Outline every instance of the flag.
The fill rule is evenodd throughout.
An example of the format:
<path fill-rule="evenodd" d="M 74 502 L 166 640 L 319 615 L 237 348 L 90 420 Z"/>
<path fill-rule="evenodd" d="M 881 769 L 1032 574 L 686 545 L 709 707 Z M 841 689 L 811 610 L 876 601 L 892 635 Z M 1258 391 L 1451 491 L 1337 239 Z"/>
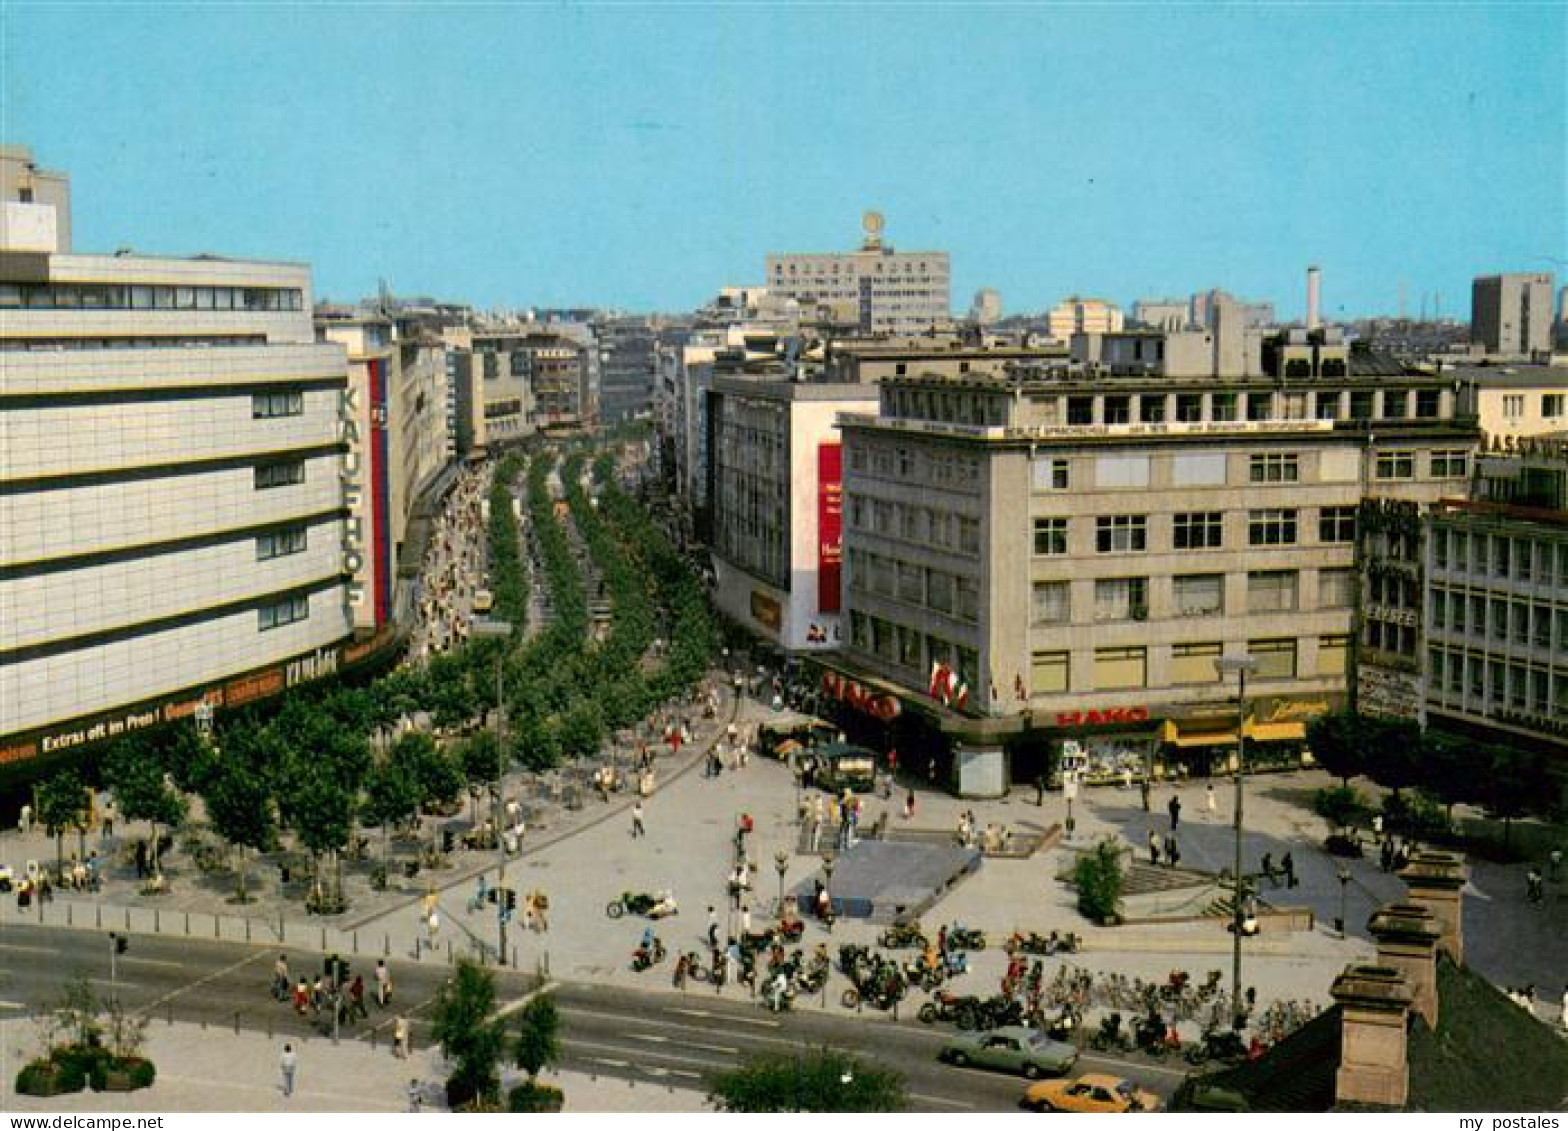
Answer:
<path fill-rule="evenodd" d="M 943 697 L 947 686 L 947 680 L 950 673 L 946 666 L 939 662 L 933 662 L 928 694 L 934 699 Z"/>
<path fill-rule="evenodd" d="M 961 682 L 957 672 L 952 669 L 945 669 L 945 680 L 942 695 L 944 705 L 950 705 L 960 686 Z"/>
<path fill-rule="evenodd" d="M 966 709 L 969 695 L 969 689 L 967 683 L 960 680 L 957 685 L 954 695 L 954 705 L 957 709 L 962 710 Z"/>

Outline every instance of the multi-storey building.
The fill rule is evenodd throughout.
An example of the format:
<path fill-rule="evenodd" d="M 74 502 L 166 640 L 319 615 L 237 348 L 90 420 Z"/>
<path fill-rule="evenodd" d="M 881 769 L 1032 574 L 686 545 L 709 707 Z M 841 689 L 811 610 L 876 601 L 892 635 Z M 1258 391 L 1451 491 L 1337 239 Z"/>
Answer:
<path fill-rule="evenodd" d="M 1501 365 L 1465 365 L 1443 368 L 1444 375 L 1450 380 L 1469 388 L 1476 405 L 1480 427 L 1487 437 L 1518 438 L 1543 435 L 1568 430 L 1568 366 L 1515 362 Z"/>
<path fill-rule="evenodd" d="M 875 212 L 865 216 L 865 240 L 860 250 L 846 253 L 804 254 L 775 254 L 767 256 L 765 285 L 770 293 L 799 302 L 806 319 L 846 323 L 866 334 L 894 334 L 926 331 L 951 321 L 949 254 L 941 251 L 899 252 L 881 242 L 882 220 Z"/>
<path fill-rule="evenodd" d="M 1115 333 L 1123 329 L 1125 316 L 1119 307 L 1103 299 L 1073 296 L 1064 300 L 1048 312 L 1047 319 L 1050 336 L 1060 342 L 1070 342 L 1075 335 Z"/>
<path fill-rule="evenodd" d="M 33 161 L 30 150 L 23 146 L 0 145 L 0 246 L 10 250 L 26 250 L 65 254 L 72 250 L 70 194 L 69 178 L 66 174 L 39 169 Z M 28 206 L 15 209 L 10 205 Z"/>
<path fill-rule="evenodd" d="M 1551 351 L 1552 345 L 1553 301 L 1554 280 L 1551 273 L 1512 273 L 1474 278 L 1472 289 L 1472 317 L 1471 340 L 1483 347 L 1486 353 L 1499 356 L 1526 357 Z"/>
<path fill-rule="evenodd" d="M 1518 441 L 1509 454 L 1482 456 L 1472 499 L 1437 503 L 1428 515 L 1424 565 L 1429 580 L 1423 618 L 1426 636 L 1423 675 L 1425 717 L 1428 724 L 1484 741 L 1512 744 L 1544 752 L 1561 788 L 1568 792 L 1568 441 L 1560 437 Z"/>
<path fill-rule="evenodd" d="M 878 401 L 875 387 L 791 380 L 782 370 L 763 374 L 714 377 L 707 411 L 712 424 L 709 495 L 713 499 L 712 550 L 718 608 L 738 624 L 787 651 L 835 647 L 840 643 L 842 500 L 841 443 L 833 423 L 838 412 L 872 410 Z"/>
<path fill-rule="evenodd" d="M 609 318 L 595 323 L 601 370 L 601 414 L 605 423 L 614 424 L 644 416 L 649 411 L 653 397 L 654 351 L 658 336 L 657 328 L 646 318 Z"/>
<path fill-rule="evenodd" d="M 1478 430 L 1451 382 L 1429 375 L 1355 367 L 1344 344 L 1317 341 L 1318 376 L 1093 372 L 1061 363 L 1020 367 L 1003 376 L 896 377 L 883 380 L 878 413 L 844 416 L 846 645 L 823 664 L 835 677 L 901 700 L 899 748 L 908 757 L 924 745 L 964 794 L 989 794 L 1040 770 L 1051 748 L 1071 738 L 1099 762 L 1204 769 L 1234 745 L 1234 684 L 1222 685 L 1214 660 L 1245 653 L 1258 665 L 1248 683 L 1250 736 L 1256 757 L 1299 751 L 1305 719 L 1344 698 L 1356 598 L 1356 518 L 1364 496 L 1427 501 L 1463 493 Z"/>
<path fill-rule="evenodd" d="M 192 714 L 200 704 L 233 706 L 355 662 L 386 639 L 352 642 L 356 579 L 369 549 L 349 516 L 371 487 L 353 450 L 361 423 L 351 399 L 343 346 L 315 340 L 309 270 L 299 265 L 225 260 L 59 254 L 29 246 L 0 254 L 0 667 L 0 763 L 23 764 Z M 14 202 L 7 209 L 51 208 L 48 204 Z M 22 218 L 25 231 L 49 227 Z"/>

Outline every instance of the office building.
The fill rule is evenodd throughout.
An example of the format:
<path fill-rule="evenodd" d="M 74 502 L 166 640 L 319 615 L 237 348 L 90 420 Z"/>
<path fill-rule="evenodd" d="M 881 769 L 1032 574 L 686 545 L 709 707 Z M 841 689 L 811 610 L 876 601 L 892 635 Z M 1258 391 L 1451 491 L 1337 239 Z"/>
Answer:
<path fill-rule="evenodd" d="M 1472 317 L 1471 340 L 1482 347 L 1488 355 L 1503 357 L 1530 357 L 1551 351 L 1552 344 L 1554 280 L 1551 273 L 1509 273 L 1475 278 L 1472 287 Z"/>
<path fill-rule="evenodd" d="M 1463 494 L 1478 435 L 1471 410 L 1448 380 L 1363 359 L 1359 375 L 1346 344 L 1315 341 L 1284 340 L 1269 352 L 1278 367 L 1297 349 L 1317 350 L 1319 375 L 1115 372 L 1058 362 L 1020 366 L 1000 376 L 930 377 L 917 373 L 882 380 L 877 413 L 843 414 L 846 641 L 819 663 L 830 676 L 900 702 L 894 738 L 907 761 L 929 754 L 960 793 L 995 796 L 1012 780 L 1031 780 L 1070 739 L 1099 772 L 1222 768 L 1235 743 L 1234 681 L 1222 683 L 1213 661 L 1247 653 L 1258 665 L 1248 684 L 1249 760 L 1296 764 L 1307 718 L 1344 701 L 1357 595 L 1356 524 L 1364 497 L 1426 501 Z M 1336 378 L 1324 375 L 1330 359 L 1346 366 Z"/>
<path fill-rule="evenodd" d="M 351 451 L 362 425 L 350 395 L 344 347 L 315 340 L 310 275 L 305 266 L 220 259 L 70 254 L 35 246 L 30 237 L 59 222 L 19 215 L 29 241 L 0 255 L 0 697 L 0 763 L 24 768 L 133 730 L 189 717 L 202 704 L 231 707 L 349 666 L 390 641 L 390 635 L 353 639 L 361 562 L 372 551 L 349 516 L 372 487 Z M 5 202 L 6 210 L 55 209 L 36 200 Z"/>
<path fill-rule="evenodd" d="M 1124 328 L 1123 312 L 1114 304 L 1102 299 L 1072 296 L 1064 300 L 1047 313 L 1050 337 L 1060 342 L 1069 342 L 1075 335 L 1092 333 L 1099 334 L 1118 332 Z"/>
<path fill-rule="evenodd" d="M 593 325 L 600 362 L 601 417 L 606 425 L 613 425 L 649 414 L 653 397 L 654 351 L 658 330 L 647 318 L 615 317 L 598 320 Z"/>
<path fill-rule="evenodd" d="M 26 146 L 0 145 L 0 246 L 8 250 L 69 254 L 72 248 L 70 188 L 67 174 L 39 169 Z"/>
<path fill-rule="evenodd" d="M 770 293 L 798 302 L 803 320 L 848 324 L 864 334 L 893 334 L 926 331 L 951 321 L 949 254 L 943 251 L 900 252 L 882 242 L 882 218 L 869 212 L 864 221 L 865 237 L 861 250 L 844 253 L 806 254 L 775 254 L 767 256 L 765 285 Z"/>

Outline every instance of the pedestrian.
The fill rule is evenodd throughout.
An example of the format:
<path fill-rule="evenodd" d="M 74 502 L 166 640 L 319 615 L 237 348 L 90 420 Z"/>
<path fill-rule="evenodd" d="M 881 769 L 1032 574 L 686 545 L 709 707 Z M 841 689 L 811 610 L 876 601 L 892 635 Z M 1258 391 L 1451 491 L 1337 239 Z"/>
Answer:
<path fill-rule="evenodd" d="M 1213 783 L 1211 782 L 1206 785 L 1205 805 L 1209 820 L 1217 819 L 1217 804 L 1216 795 Z"/>
<path fill-rule="evenodd" d="M 1380 868 L 1385 873 L 1390 872 L 1393 866 L 1394 848 L 1391 839 L 1384 838 L 1380 846 Z"/>
<path fill-rule="evenodd" d="M 1148 830 L 1147 837 L 1150 861 L 1150 866 L 1157 866 L 1159 862 L 1161 849 L 1160 840 L 1158 835 L 1152 828 Z"/>
<path fill-rule="evenodd" d="M 1036 776 L 1035 782 L 1036 794 L 1036 803 L 1037 807 L 1043 807 L 1044 798 L 1046 790 L 1046 777 L 1043 773 Z"/>
<path fill-rule="evenodd" d="M 409 1028 L 407 1018 L 400 1013 L 395 1019 L 393 1033 L 393 1055 L 398 1058 L 403 1059 L 410 1055 Z"/>
<path fill-rule="evenodd" d="M 1284 876 L 1287 889 L 1294 889 L 1297 885 L 1297 881 L 1292 854 L 1287 850 L 1281 861 L 1281 870 Z"/>
<path fill-rule="evenodd" d="M 1168 803 L 1167 807 L 1170 819 L 1170 829 L 1174 832 L 1178 827 L 1181 808 L 1181 803 L 1178 796 L 1173 795 Z"/>
<path fill-rule="evenodd" d="M 642 804 L 640 800 L 633 805 L 631 836 L 636 838 L 645 836 L 644 815 Z"/>
<path fill-rule="evenodd" d="M 379 1006 L 384 1008 L 390 1003 L 392 995 L 392 980 L 383 960 L 378 959 L 374 974 L 376 985 L 376 998 Z"/>
<path fill-rule="evenodd" d="M 1149 780 L 1146 775 L 1140 782 L 1141 803 L 1143 811 L 1148 812 L 1151 810 L 1151 789 Z"/>
<path fill-rule="evenodd" d="M 18 825 L 21 832 L 25 834 L 30 833 L 32 827 L 33 807 L 29 804 L 23 804 L 21 808 Z"/>
<path fill-rule="evenodd" d="M 742 905 L 741 914 L 741 933 L 742 937 L 749 937 L 752 933 L 751 911 L 749 902 Z"/>
<path fill-rule="evenodd" d="M 1262 858 L 1260 871 L 1270 882 L 1272 886 L 1278 887 L 1275 877 L 1275 870 L 1271 853 L 1265 853 Z"/>
<path fill-rule="evenodd" d="M 718 923 L 716 911 L 713 905 L 708 905 L 707 910 L 707 919 L 708 923 L 706 937 L 710 948 L 717 946 L 718 932 Z"/>
<path fill-rule="evenodd" d="M 907 820 L 912 819 L 916 806 L 916 798 L 912 789 L 907 792 L 903 808 L 903 817 Z"/>
<path fill-rule="evenodd" d="M 295 1077 L 297 1069 L 297 1056 L 290 1043 L 286 1043 L 280 1058 L 280 1068 L 282 1080 L 282 1089 L 284 1097 L 289 1097 L 293 1094 Z"/>
<path fill-rule="evenodd" d="M 407 1087 L 408 1103 L 408 1112 L 417 1113 L 421 1112 L 422 1094 L 422 1088 L 417 1078 L 411 1078 Z"/>
<path fill-rule="evenodd" d="M 1527 899 L 1532 905 L 1541 903 L 1543 898 L 1543 880 L 1541 872 L 1533 866 L 1527 871 Z"/>
<path fill-rule="evenodd" d="M 440 923 L 438 910 L 431 909 L 426 921 L 427 935 L 427 945 L 429 950 L 434 951 L 438 936 Z"/>
<path fill-rule="evenodd" d="M 103 839 L 112 839 L 115 816 L 114 804 L 111 796 L 104 801 L 103 808 L 101 834 Z"/>
<path fill-rule="evenodd" d="M 1561 877 L 1561 867 L 1564 853 L 1560 847 L 1554 847 L 1548 855 L 1548 878 L 1553 882 L 1557 882 Z"/>
<path fill-rule="evenodd" d="M 1164 848 L 1167 866 L 1174 869 L 1179 862 L 1180 854 L 1177 841 L 1174 835 L 1166 835 L 1164 843 Z"/>

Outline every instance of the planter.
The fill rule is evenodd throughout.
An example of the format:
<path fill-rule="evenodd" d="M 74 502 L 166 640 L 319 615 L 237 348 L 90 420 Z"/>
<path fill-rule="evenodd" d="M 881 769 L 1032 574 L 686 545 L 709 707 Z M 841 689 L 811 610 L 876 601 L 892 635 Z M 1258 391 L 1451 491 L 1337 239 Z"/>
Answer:
<path fill-rule="evenodd" d="M 155 1069 L 151 1061 L 131 1056 L 104 1068 L 94 1081 L 95 1090 L 105 1092 L 128 1092 L 150 1087 L 155 1078 Z"/>
<path fill-rule="evenodd" d="M 508 1095 L 507 1111 L 514 1113 L 560 1113 L 564 1106 L 564 1093 L 561 1089 L 542 1084 L 530 1084 L 525 1082 L 511 1089 Z"/>
<path fill-rule="evenodd" d="M 51 1061 L 35 1061 L 25 1066 L 18 1074 L 15 1084 L 16 1093 L 46 1098 L 83 1090 L 86 1084 L 85 1074 Z"/>

